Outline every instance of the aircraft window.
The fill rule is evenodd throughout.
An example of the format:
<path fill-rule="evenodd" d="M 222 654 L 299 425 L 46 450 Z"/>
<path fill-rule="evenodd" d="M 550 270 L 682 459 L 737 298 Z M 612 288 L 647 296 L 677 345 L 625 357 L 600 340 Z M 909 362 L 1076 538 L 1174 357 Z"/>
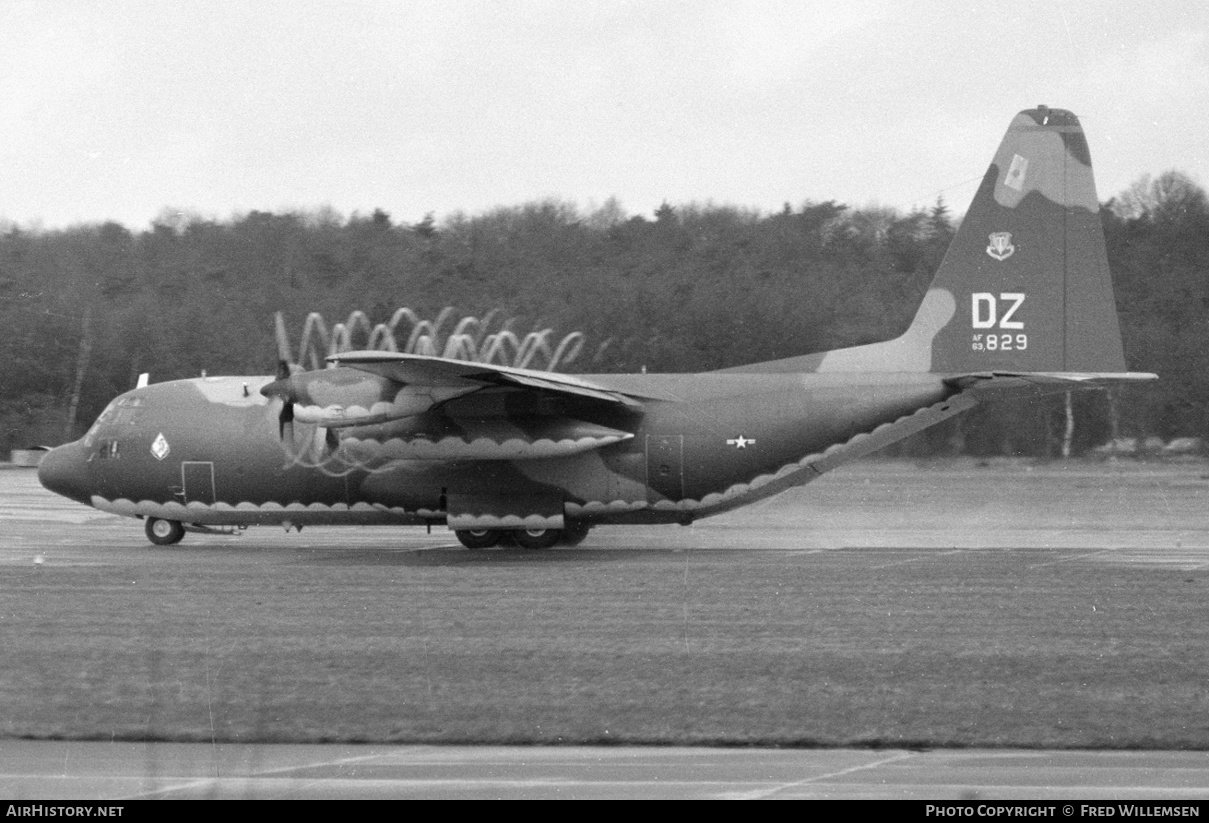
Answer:
<path fill-rule="evenodd" d="M 115 459 L 119 457 L 119 444 L 117 440 L 108 439 L 104 439 L 99 442 L 98 446 L 97 457 L 100 459 Z"/>
<path fill-rule="evenodd" d="M 107 423 L 109 418 L 117 407 L 115 400 L 107 406 L 96 419 L 94 423 L 85 435 L 85 445 L 91 445 L 93 439 L 103 425 Z"/>
<path fill-rule="evenodd" d="M 101 413 L 96 420 L 96 424 L 98 425 L 102 424 L 112 415 L 116 408 L 116 403 L 110 403 Z"/>

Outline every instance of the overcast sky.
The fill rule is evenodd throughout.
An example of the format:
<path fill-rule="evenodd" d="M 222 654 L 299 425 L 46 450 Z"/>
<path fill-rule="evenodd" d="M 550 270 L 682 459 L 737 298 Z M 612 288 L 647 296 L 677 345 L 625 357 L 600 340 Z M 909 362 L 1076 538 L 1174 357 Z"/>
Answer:
<path fill-rule="evenodd" d="M 1078 113 L 1088 134 L 1101 200 L 1118 193 L 1142 175 L 1178 168 L 1209 184 L 1209 4 L 1196 0 L 1088 0 L 765 2 L 459 1 L 430 2 L 173 0 L 84 2 L 0 0 L 0 220 L 50 228 L 113 219 L 139 230 L 167 208 L 223 219 L 245 211 L 333 208 L 345 216 L 383 208 L 400 223 L 552 197 L 590 208 L 615 195 L 628 213 L 651 213 L 661 203 L 709 202 L 769 210 L 833 198 L 851 205 L 928 206 L 941 194 L 961 214 L 1014 112 L 1043 103 Z"/>

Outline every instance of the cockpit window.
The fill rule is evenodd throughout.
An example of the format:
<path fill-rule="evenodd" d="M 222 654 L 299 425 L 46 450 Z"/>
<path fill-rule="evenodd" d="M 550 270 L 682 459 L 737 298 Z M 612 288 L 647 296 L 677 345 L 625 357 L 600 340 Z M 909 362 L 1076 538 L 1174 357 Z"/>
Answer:
<path fill-rule="evenodd" d="M 99 441 L 96 457 L 100 459 L 115 459 L 119 457 L 119 441 L 115 439 L 103 439 Z"/>
<path fill-rule="evenodd" d="M 145 397 L 136 395 L 137 396 L 124 396 L 119 398 L 115 401 L 116 409 L 113 422 L 117 425 L 122 425 L 131 424 L 135 422 L 145 402 Z"/>
<path fill-rule="evenodd" d="M 123 425 L 135 423 L 141 409 L 134 407 L 119 407 L 115 412 L 113 419 L 114 425 Z"/>
<path fill-rule="evenodd" d="M 145 405 L 145 397 L 137 396 L 122 396 L 109 403 L 96 420 L 85 436 L 85 446 L 92 447 L 98 436 L 118 434 L 135 423 Z M 116 440 L 113 440 L 112 455 L 99 455 L 117 457 Z M 104 440 L 100 445 L 104 446 Z"/>
<path fill-rule="evenodd" d="M 90 447 L 101 427 L 108 423 L 117 405 L 117 401 L 113 401 L 102 411 L 86 434 L 84 439 L 85 445 Z"/>

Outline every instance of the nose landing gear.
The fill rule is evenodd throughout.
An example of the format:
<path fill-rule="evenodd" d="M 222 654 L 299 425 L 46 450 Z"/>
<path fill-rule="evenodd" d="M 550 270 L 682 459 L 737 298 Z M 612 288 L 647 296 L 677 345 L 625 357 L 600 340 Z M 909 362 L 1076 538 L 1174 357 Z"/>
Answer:
<path fill-rule="evenodd" d="M 152 517 L 147 517 L 145 523 L 145 534 L 152 544 L 163 546 L 176 544 L 184 537 L 185 527 L 178 521 L 168 520 Z"/>

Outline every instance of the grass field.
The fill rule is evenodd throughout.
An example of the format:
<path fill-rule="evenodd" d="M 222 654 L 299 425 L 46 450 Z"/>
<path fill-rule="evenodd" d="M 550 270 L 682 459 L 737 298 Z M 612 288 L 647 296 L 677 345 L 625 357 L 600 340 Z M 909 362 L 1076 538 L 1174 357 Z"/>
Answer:
<path fill-rule="evenodd" d="M 13 541 L 0 554 L 0 735 L 43 738 L 267 741 L 614 742 L 801 745 L 1209 748 L 1209 472 L 1199 463 L 1172 467 L 865 464 L 853 466 L 764 506 L 693 527 L 601 529 L 579 550 L 467 552 L 421 530 L 254 530 L 239 540 L 191 538 L 175 550 L 151 549 L 134 520 L 71 518 L 86 510 L 44 495 L 25 473 L 0 473 L 0 521 Z"/>

